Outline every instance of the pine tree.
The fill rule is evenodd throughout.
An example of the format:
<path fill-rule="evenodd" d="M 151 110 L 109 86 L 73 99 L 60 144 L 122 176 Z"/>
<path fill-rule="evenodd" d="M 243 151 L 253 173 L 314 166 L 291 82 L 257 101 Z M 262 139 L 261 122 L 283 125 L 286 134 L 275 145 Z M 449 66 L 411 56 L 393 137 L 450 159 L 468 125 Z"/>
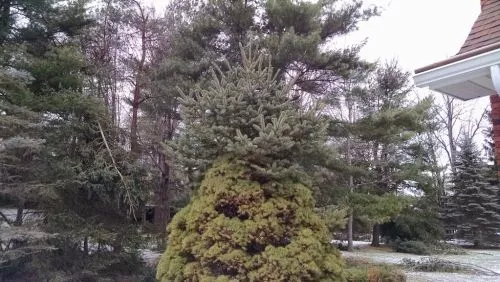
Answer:
<path fill-rule="evenodd" d="M 264 67 L 264 58 L 250 52 L 242 58 L 242 66 L 225 73 L 216 66 L 212 72 L 212 79 L 207 89 L 198 88 L 189 95 L 183 95 L 181 109 L 183 121 L 188 125 L 177 143 L 176 148 L 180 152 L 185 163 L 195 167 L 206 167 L 219 156 L 229 154 L 239 157 L 244 155 L 244 159 L 264 174 L 273 175 L 283 173 L 296 175 L 301 171 L 313 160 L 317 163 L 329 157 L 325 152 L 329 151 L 324 144 L 325 140 L 326 120 L 318 116 L 319 105 L 312 104 L 305 108 L 291 99 L 289 94 L 293 83 L 284 84 L 276 81 L 276 74 L 271 67 Z"/>
<path fill-rule="evenodd" d="M 443 220 L 450 228 L 457 230 L 457 235 L 469 239 L 473 239 L 475 246 L 480 246 L 484 243 L 493 240 L 500 229 L 500 205 L 498 202 L 498 186 L 489 182 L 488 175 L 489 171 L 487 167 L 480 158 L 480 153 L 474 144 L 471 138 L 463 137 L 459 145 L 460 151 L 458 155 L 456 166 L 456 173 L 453 178 L 453 186 L 451 190 L 451 195 L 446 199 Z"/>
<path fill-rule="evenodd" d="M 205 177 L 190 204 L 175 216 L 168 228 L 169 236 L 167 249 L 158 266 L 157 278 L 163 281 L 210 280 L 228 281 L 232 280 L 265 281 L 339 281 L 342 276 L 342 263 L 337 252 L 330 246 L 326 226 L 315 213 L 312 194 L 298 177 L 307 165 L 305 156 L 329 155 L 325 145 L 325 123 L 313 105 L 307 111 L 289 98 L 290 86 L 277 82 L 275 73 L 272 68 L 266 66 L 262 55 L 250 49 L 243 53 L 241 66 L 229 66 L 226 74 L 215 67 L 208 89 L 199 89 L 183 97 L 182 112 L 186 126 L 185 133 L 178 146 L 186 158 L 210 163 L 217 159 Z"/>
<path fill-rule="evenodd" d="M 431 102 L 428 98 L 414 104 L 409 98 L 412 89 L 409 83 L 409 74 L 401 69 L 395 62 L 391 62 L 377 68 L 373 75 L 371 83 L 361 98 L 360 109 L 362 117 L 353 128 L 356 136 L 366 144 L 363 159 L 358 160 L 358 165 L 364 168 L 369 172 L 358 181 L 362 183 L 357 190 L 362 194 L 385 196 L 397 193 L 398 189 L 406 186 L 410 183 L 418 189 L 423 190 L 427 180 L 425 176 L 425 166 L 422 160 L 421 154 L 415 154 L 414 150 L 418 147 L 415 141 L 417 136 L 426 130 L 426 123 Z M 372 245 L 376 246 L 380 244 L 380 220 L 374 220 Z M 387 219 L 387 216 L 378 216 L 379 219 Z"/>
<path fill-rule="evenodd" d="M 278 81 L 294 81 L 296 90 L 301 90 L 294 93 L 297 100 L 309 94 L 322 95 L 324 90 L 329 89 L 337 82 L 339 77 L 352 69 L 367 68 L 368 64 L 358 57 L 359 47 L 332 49 L 325 50 L 324 46 L 337 37 L 355 30 L 359 22 L 378 14 L 375 8 L 364 8 L 361 1 L 339 5 L 333 0 L 313 2 L 307 1 L 264 1 L 256 0 L 220 1 L 181 0 L 172 2 L 167 18 L 173 31 L 162 62 L 154 72 L 159 75 L 154 79 L 165 81 L 160 91 L 155 92 L 150 102 L 159 105 L 172 105 L 165 110 L 174 112 L 172 116 L 176 116 L 178 95 L 177 88 L 181 88 L 185 92 L 189 92 L 197 84 L 209 81 L 210 77 L 209 69 L 212 62 L 220 63 L 219 67 L 225 72 L 227 67 L 222 63 L 225 59 L 232 63 L 238 63 L 242 59 L 238 45 L 253 40 L 268 51 L 271 56 L 271 63 L 276 72 Z M 200 167 L 189 167 L 190 163 L 185 163 L 186 169 L 190 174 L 203 173 Z M 168 163 L 175 163 L 171 158 Z"/>
<path fill-rule="evenodd" d="M 173 2 L 170 8 L 173 30 L 171 43 L 162 69 L 166 76 L 175 77 L 174 85 L 184 89 L 192 87 L 192 82 L 198 82 L 205 79 L 212 62 L 220 62 L 225 59 L 232 63 L 241 62 L 239 44 L 244 44 L 249 40 L 255 40 L 272 55 L 271 64 L 277 71 L 278 80 L 289 80 L 296 75 L 295 83 L 303 92 L 321 95 L 333 83 L 337 82 L 339 77 L 347 75 L 351 70 L 367 68 L 371 65 L 358 57 L 360 46 L 350 48 L 328 49 L 322 48 L 337 37 L 356 30 L 360 21 L 364 21 L 378 14 L 377 8 L 364 8 L 362 1 L 354 1 L 337 6 L 336 0 L 327 0 L 314 2 L 285 0 L 281 1 L 271 0 L 262 1 L 258 0 L 217 1 L 182 0 Z"/>
<path fill-rule="evenodd" d="M 4 99 L 0 99 L 0 126 L 1 130 L 0 137 L 0 198 L 6 198 L 8 202 L 12 202 L 18 210 L 14 224 L 20 226 L 23 220 L 23 212 L 26 202 L 42 200 L 47 191 L 43 186 L 43 179 L 48 179 L 47 164 L 43 161 L 46 141 L 41 136 L 43 131 L 42 116 L 26 107 L 26 105 L 32 98 L 22 79 L 16 79 L 3 70 L 0 74 L 0 92 Z"/>
<path fill-rule="evenodd" d="M 89 22 L 85 9 L 85 1 L 10 1 L 13 18 L 6 37 L 0 39 L 0 52 L 1 56 L 0 67 L 0 205 L 9 207 L 14 204 L 18 211 L 18 218 L 8 232 L 6 246 L 11 249 L 2 249 L 2 268 L 0 280 L 81 280 L 72 276 L 82 271 L 86 273 L 106 272 L 112 276 L 117 264 L 128 263 L 135 258 L 135 254 L 125 253 L 123 249 L 134 250 L 137 228 L 130 228 L 135 205 L 142 191 L 135 182 L 147 183 L 140 178 L 145 172 L 131 164 L 124 148 L 108 137 L 116 135 L 101 101 L 86 92 L 86 65 L 79 43 L 78 36 Z M 45 219 L 34 225 L 26 225 L 21 221 L 24 208 L 37 209 Z M 8 241 L 21 240 L 22 244 L 12 244 Z M 99 246 L 97 250 L 90 250 L 94 246 Z M 139 263 L 130 265 L 140 267 Z"/>

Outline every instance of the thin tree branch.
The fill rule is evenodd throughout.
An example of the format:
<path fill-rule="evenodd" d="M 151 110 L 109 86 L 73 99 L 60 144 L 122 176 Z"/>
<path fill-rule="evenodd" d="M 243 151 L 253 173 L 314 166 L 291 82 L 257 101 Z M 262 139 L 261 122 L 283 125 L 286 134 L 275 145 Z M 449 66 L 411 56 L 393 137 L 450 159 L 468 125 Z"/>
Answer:
<path fill-rule="evenodd" d="M 109 155 L 112 161 L 114 168 L 118 174 L 125 188 L 125 195 L 129 203 L 129 213 L 133 215 L 134 220 L 136 220 L 137 219 L 135 214 L 134 205 L 135 207 L 134 202 L 131 195 L 129 186 L 126 182 L 124 177 L 118 168 L 118 167 L 112 153 L 104 133 L 101 125 L 100 122 L 97 122 L 99 129 L 101 135 L 103 139 L 103 141 L 107 149 Z"/>
<path fill-rule="evenodd" d="M 10 227 L 12 223 L 1 211 L 0 211 L 0 215 L 6 222 Z"/>

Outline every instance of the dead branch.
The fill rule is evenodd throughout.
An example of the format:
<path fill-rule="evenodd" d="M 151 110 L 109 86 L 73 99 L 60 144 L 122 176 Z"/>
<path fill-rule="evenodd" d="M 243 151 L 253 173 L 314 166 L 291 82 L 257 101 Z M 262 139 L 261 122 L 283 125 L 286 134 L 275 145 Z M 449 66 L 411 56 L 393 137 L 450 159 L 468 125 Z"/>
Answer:
<path fill-rule="evenodd" d="M 0 216 L 4 219 L 6 223 L 10 226 L 12 222 L 0 211 Z"/>
<path fill-rule="evenodd" d="M 112 153 L 104 133 L 101 125 L 100 122 L 97 122 L 101 136 L 106 147 L 114 168 L 118 174 L 125 188 L 125 195 L 127 200 L 129 204 L 129 212 L 133 217 L 136 221 L 135 208 L 134 210 L 135 205 L 131 194 L 131 190 L 124 177 L 118 168 L 118 167 Z"/>

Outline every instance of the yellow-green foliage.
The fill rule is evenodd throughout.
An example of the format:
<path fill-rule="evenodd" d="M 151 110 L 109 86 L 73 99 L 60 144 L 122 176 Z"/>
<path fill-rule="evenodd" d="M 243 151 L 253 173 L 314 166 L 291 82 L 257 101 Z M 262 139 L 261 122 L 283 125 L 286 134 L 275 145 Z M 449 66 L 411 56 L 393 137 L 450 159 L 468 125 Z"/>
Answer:
<path fill-rule="evenodd" d="M 199 190 L 188 206 L 183 209 L 174 217 L 167 230 L 169 234 L 167 250 L 162 257 L 157 270 L 157 278 L 161 281 L 306 281 L 342 281 L 343 264 L 339 252 L 330 246 L 325 225 L 313 211 L 313 201 L 310 191 L 302 184 L 291 182 L 256 181 L 251 179 L 251 171 L 244 166 L 225 160 L 216 162 L 212 169 L 208 170 Z"/>

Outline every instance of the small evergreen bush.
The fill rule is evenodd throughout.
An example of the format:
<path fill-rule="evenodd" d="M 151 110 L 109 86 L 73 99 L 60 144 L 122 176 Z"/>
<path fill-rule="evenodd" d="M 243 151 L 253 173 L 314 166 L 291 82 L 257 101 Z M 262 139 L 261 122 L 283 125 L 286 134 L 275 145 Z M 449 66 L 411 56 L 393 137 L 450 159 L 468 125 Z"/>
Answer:
<path fill-rule="evenodd" d="M 168 247 L 158 266 L 157 278 L 161 281 L 322 281 L 343 281 L 343 264 L 339 252 L 330 245 L 327 229 L 322 220 L 314 212 L 313 198 L 309 189 L 300 183 L 289 181 L 258 181 L 252 178 L 252 170 L 243 165 L 231 160 L 220 160 L 206 174 L 204 181 L 189 205 L 176 214 L 168 228 Z"/>
<path fill-rule="evenodd" d="M 429 255 L 431 254 L 431 250 L 429 248 L 424 242 L 420 241 L 396 241 L 392 246 L 394 251 L 404 253 L 408 253 L 420 255 Z"/>
<path fill-rule="evenodd" d="M 407 241 L 416 241 L 433 242 L 437 241 L 441 238 L 443 233 L 441 223 L 437 217 L 433 217 L 434 214 L 412 211 L 408 212 L 397 217 L 390 222 L 381 225 L 381 235 L 386 241 L 391 242 L 398 240 Z"/>

